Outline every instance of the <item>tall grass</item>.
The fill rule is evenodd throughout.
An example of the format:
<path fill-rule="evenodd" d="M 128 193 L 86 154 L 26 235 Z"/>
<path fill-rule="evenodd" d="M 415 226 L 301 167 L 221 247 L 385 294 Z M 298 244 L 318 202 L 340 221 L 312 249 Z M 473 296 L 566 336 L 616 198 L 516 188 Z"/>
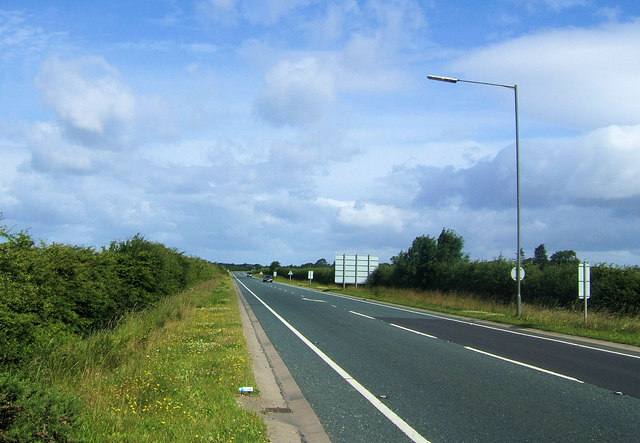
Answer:
<path fill-rule="evenodd" d="M 33 363 L 28 370 L 49 385 L 77 397 L 82 405 L 75 436 L 79 441 L 98 442 L 178 441 L 255 442 L 267 441 L 265 424 L 261 417 L 238 406 L 236 402 L 238 387 L 255 384 L 238 310 L 237 297 L 228 276 L 222 276 L 162 301 L 154 308 L 126 317 L 113 330 L 98 332 L 83 340 L 76 340 L 65 348 L 52 351 L 46 358 Z"/>

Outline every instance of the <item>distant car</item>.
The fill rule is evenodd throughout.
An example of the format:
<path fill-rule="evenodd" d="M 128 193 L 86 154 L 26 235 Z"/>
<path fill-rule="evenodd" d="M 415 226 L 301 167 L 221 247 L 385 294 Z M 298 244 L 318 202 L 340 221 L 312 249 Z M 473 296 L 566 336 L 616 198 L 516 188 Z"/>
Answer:
<path fill-rule="evenodd" d="M 270 275 L 265 275 L 263 278 L 263 282 L 273 282 L 273 277 Z"/>
<path fill-rule="evenodd" d="M 250 272 L 245 275 L 248 277 L 252 277 L 252 273 Z"/>

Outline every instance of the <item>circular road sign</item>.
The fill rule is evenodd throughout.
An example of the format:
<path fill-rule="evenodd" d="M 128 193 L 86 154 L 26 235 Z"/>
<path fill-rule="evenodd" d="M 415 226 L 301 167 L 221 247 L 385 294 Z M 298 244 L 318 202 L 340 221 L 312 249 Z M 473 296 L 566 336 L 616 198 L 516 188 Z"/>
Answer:
<path fill-rule="evenodd" d="M 519 275 L 521 282 L 525 276 L 525 272 L 523 268 L 521 266 Z M 516 280 L 516 267 L 514 267 L 511 271 L 511 276 L 514 281 Z"/>

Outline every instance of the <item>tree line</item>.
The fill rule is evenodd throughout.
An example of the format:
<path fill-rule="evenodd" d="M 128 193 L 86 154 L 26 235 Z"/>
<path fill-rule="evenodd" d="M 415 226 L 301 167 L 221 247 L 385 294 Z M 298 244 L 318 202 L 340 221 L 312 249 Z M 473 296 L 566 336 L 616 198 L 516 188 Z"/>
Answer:
<path fill-rule="evenodd" d="M 438 237 L 422 236 L 416 238 L 409 249 L 391 258 L 391 264 L 381 264 L 371 277 L 369 283 L 373 285 L 465 293 L 507 304 L 515 299 L 516 285 L 510 274 L 517 260 L 508 260 L 503 257 L 488 261 L 472 260 L 463 251 L 464 239 L 453 230 L 444 228 Z M 526 275 L 521 284 L 522 299 L 525 303 L 564 308 L 577 308 L 582 303 L 578 299 L 578 266 L 580 260 L 574 250 L 557 251 L 548 257 L 544 243 L 535 248 L 533 257 L 526 258 L 521 250 L 521 262 Z M 591 268 L 591 291 L 590 308 L 620 314 L 640 314 L 640 269 L 636 266 L 621 267 L 604 264 L 593 264 Z"/>

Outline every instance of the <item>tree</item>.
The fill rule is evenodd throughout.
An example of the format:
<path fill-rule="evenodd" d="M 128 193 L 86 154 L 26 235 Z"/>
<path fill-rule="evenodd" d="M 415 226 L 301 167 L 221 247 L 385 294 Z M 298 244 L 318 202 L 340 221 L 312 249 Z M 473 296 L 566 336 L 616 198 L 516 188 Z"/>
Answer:
<path fill-rule="evenodd" d="M 575 263 L 576 264 L 580 262 L 575 251 L 571 250 L 561 250 L 563 251 L 558 251 L 553 254 L 550 258 L 550 263 L 555 264 L 571 264 Z"/>
<path fill-rule="evenodd" d="M 420 287 L 426 288 L 433 273 L 434 265 L 437 259 L 437 241 L 433 238 L 429 236 L 418 236 L 413 242 L 411 247 L 408 251 L 408 256 L 411 284 Z"/>
<path fill-rule="evenodd" d="M 322 258 L 321 257 L 314 265 L 314 266 L 319 267 L 326 267 L 330 266 L 326 259 Z"/>
<path fill-rule="evenodd" d="M 269 268 L 272 273 L 277 270 L 277 269 L 281 267 L 281 265 L 279 261 L 273 261 L 269 266 Z"/>
<path fill-rule="evenodd" d="M 535 248 L 534 252 L 534 256 L 533 260 L 534 264 L 538 265 L 542 267 L 548 263 L 549 259 L 547 255 L 546 249 L 544 244 L 540 244 L 539 246 Z"/>
<path fill-rule="evenodd" d="M 439 262 L 455 262 L 463 259 L 463 253 L 464 239 L 451 229 L 444 229 L 444 227 L 437 240 L 436 260 Z"/>

